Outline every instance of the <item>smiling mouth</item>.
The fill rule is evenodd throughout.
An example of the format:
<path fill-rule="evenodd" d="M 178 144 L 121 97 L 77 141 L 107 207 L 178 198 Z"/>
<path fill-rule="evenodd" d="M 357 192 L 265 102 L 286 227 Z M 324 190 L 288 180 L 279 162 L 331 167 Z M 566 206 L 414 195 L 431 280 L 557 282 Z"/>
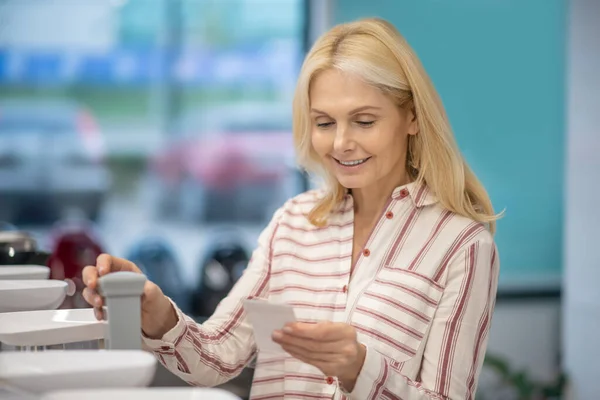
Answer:
<path fill-rule="evenodd" d="M 351 167 L 360 165 L 364 163 L 370 159 L 372 157 L 367 157 L 367 158 L 356 160 L 346 161 L 342 161 L 335 158 L 334 159 L 337 163 L 343 166 L 347 167 Z"/>

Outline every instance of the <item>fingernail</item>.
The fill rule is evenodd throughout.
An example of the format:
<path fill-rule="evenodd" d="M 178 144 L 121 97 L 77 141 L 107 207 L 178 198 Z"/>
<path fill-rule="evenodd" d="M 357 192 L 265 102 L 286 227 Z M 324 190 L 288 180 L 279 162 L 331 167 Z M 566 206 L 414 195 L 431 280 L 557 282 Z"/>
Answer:
<path fill-rule="evenodd" d="M 101 301 L 100 297 L 96 297 L 94 301 L 94 305 L 97 307 L 100 307 L 101 305 Z"/>
<path fill-rule="evenodd" d="M 274 331 L 272 335 L 274 339 L 281 339 L 283 336 L 284 335 L 280 332 L 282 331 Z"/>
<path fill-rule="evenodd" d="M 284 332 L 287 333 L 292 333 L 293 331 L 293 329 L 291 327 L 287 326 L 286 325 L 283 329 Z"/>

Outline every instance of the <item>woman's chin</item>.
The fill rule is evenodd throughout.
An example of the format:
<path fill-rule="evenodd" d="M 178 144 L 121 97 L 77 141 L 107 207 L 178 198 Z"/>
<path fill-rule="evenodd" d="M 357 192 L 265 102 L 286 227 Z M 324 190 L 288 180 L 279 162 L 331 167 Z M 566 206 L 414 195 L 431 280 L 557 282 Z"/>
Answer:
<path fill-rule="evenodd" d="M 366 184 L 363 179 L 361 179 L 357 177 L 348 177 L 346 176 L 342 177 L 338 176 L 338 181 L 344 188 L 349 189 L 360 189 L 366 186 Z"/>

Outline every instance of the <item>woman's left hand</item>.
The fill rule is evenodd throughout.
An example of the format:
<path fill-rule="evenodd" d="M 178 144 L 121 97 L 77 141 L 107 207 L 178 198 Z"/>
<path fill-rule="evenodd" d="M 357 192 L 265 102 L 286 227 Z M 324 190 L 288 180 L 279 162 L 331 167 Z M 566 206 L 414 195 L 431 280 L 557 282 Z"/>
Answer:
<path fill-rule="evenodd" d="M 348 392 L 353 390 L 356 380 L 362 368 L 366 353 L 366 347 L 357 341 L 356 330 L 350 324 L 330 322 L 320 322 L 318 323 L 295 323 L 287 324 L 282 330 L 273 332 L 273 340 L 282 346 L 285 351 L 295 358 L 319 368 L 325 375 L 337 377 Z"/>

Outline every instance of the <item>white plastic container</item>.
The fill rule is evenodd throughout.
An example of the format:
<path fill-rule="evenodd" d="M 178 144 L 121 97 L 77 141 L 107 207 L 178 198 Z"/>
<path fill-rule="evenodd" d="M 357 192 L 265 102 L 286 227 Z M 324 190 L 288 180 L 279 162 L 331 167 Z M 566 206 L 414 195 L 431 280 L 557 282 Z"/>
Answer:
<path fill-rule="evenodd" d="M 144 388 L 140 389 L 111 389 L 89 390 L 65 391 L 49 393 L 41 397 L 41 400 L 104 400 L 108 399 L 113 400 L 163 400 L 167 399 L 172 400 L 240 400 L 240 398 L 231 393 L 221 389 L 211 388 Z"/>
<path fill-rule="evenodd" d="M 50 268 L 46 266 L 32 265 L 11 265 L 9 266 L 0 266 L 0 280 L 28 280 L 26 279 L 41 280 L 48 279 L 50 275 Z"/>
<path fill-rule="evenodd" d="M 106 322 L 96 320 L 92 309 L 74 309 L 70 310 L 48 310 L 6 313 L 0 314 L 0 342 L 4 347 L 8 345 L 26 349 L 60 345 L 64 348 L 69 348 L 71 344 L 102 340 L 105 336 L 105 328 Z M 87 346 L 88 347 L 97 348 L 99 344 Z"/>
<path fill-rule="evenodd" d="M 0 381 L 7 388 L 29 394 L 40 394 L 63 390 L 84 390 L 107 388 L 136 388 L 148 386 L 152 381 L 156 368 L 156 358 L 151 354 L 141 350 L 67 350 L 51 350 L 40 352 L 0 352 Z"/>
<path fill-rule="evenodd" d="M 0 313 L 37 310 L 50 310 L 55 309 L 61 305 L 67 294 L 68 285 L 66 281 L 52 280 L 0 280 Z"/>

